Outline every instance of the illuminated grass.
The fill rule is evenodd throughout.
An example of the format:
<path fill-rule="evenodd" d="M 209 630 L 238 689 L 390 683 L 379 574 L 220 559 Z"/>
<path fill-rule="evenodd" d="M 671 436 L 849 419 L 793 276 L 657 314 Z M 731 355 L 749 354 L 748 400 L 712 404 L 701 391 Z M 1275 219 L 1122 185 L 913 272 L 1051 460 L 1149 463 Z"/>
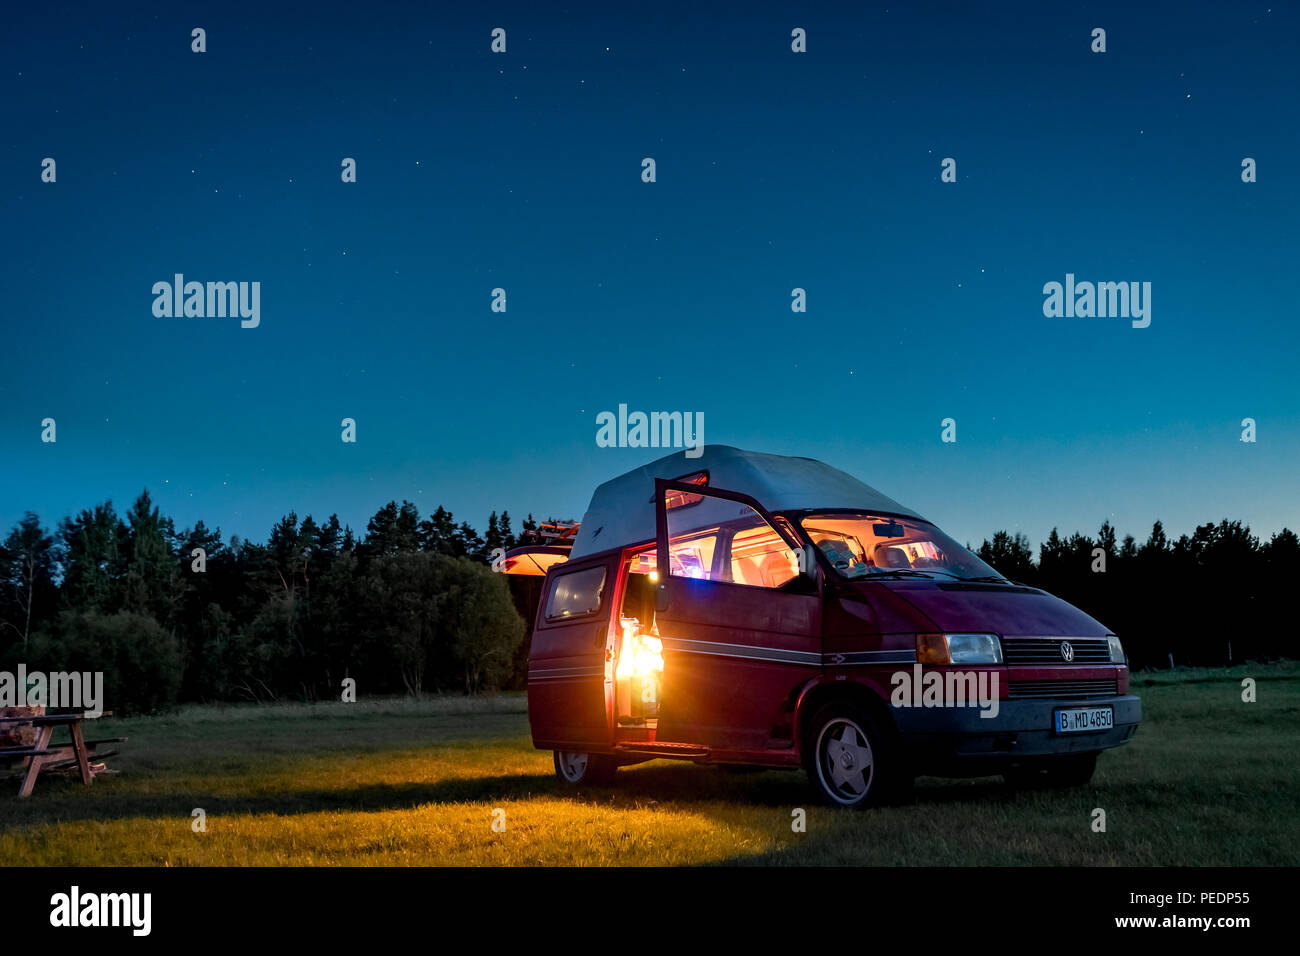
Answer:
<path fill-rule="evenodd" d="M 1134 743 L 1104 756 L 1091 786 L 1073 791 L 1015 793 L 993 778 L 965 781 L 920 780 L 914 804 L 853 814 L 818 807 L 802 774 L 772 772 L 734 775 L 711 768 L 659 761 L 619 771 L 616 786 L 574 795 L 554 780 L 550 755 L 532 750 L 522 696 L 225 708 L 191 708 L 171 717 L 103 723 L 91 736 L 126 734 L 132 738 L 109 763 L 122 771 L 87 788 L 67 779 L 42 778 L 32 799 L 18 802 L 13 778 L 0 789 L 0 865 L 644 865 L 721 863 L 895 865 L 1211 865 L 1293 864 L 1300 855 L 1300 674 L 1292 664 L 1160 675 L 1137 685 L 1147 713 Z M 1241 676 L 1259 679 L 1258 704 L 1240 703 Z M 1107 811 L 1107 833 L 1094 833 L 1089 825 L 1096 806 Z M 791 832 L 791 812 L 807 809 L 807 833 Z M 192 809 L 207 811 L 207 833 L 191 832 Z M 504 810 L 505 831 L 493 832 L 493 811 Z"/>

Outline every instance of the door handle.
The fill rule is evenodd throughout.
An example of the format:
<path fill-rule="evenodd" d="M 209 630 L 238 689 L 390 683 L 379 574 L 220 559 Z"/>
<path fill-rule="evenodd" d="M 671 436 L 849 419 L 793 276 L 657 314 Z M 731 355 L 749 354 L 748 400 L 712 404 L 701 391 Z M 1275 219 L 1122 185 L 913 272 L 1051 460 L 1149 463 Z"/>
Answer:
<path fill-rule="evenodd" d="M 607 625 L 602 623 L 603 624 L 597 626 L 597 634 L 595 644 L 598 647 L 602 647 L 606 645 L 608 630 Z"/>

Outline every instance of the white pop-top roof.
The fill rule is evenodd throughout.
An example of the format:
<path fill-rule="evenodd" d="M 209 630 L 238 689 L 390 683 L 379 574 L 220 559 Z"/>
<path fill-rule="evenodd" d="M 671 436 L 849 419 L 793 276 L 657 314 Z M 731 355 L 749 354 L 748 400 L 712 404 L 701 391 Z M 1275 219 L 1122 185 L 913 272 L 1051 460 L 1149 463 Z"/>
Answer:
<path fill-rule="evenodd" d="M 676 479 L 707 470 L 709 487 L 748 494 L 770 511 L 830 508 L 852 509 L 874 514 L 884 513 L 916 518 L 920 515 L 846 473 L 814 459 L 783 456 L 747 451 L 724 445 L 705 445 L 699 457 L 686 457 L 685 451 L 673 453 L 597 486 L 573 544 L 570 559 L 652 540 L 656 537 L 654 490 L 655 478 Z"/>

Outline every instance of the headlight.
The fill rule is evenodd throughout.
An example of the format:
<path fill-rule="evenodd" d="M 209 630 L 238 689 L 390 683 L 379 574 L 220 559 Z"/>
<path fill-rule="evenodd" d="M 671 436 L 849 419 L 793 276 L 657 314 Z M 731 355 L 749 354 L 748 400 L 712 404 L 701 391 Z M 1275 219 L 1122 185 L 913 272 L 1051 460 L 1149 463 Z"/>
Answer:
<path fill-rule="evenodd" d="M 1003 663 L 1000 642 L 996 634 L 979 634 L 960 633 L 956 634 L 917 634 L 917 655 L 919 663 L 932 665 L 947 664 L 998 664 Z"/>
<path fill-rule="evenodd" d="M 1127 664 L 1126 656 L 1121 643 L 1118 637 L 1114 635 L 1109 635 L 1108 638 L 1110 654 L 1110 659 L 1112 663 Z"/>

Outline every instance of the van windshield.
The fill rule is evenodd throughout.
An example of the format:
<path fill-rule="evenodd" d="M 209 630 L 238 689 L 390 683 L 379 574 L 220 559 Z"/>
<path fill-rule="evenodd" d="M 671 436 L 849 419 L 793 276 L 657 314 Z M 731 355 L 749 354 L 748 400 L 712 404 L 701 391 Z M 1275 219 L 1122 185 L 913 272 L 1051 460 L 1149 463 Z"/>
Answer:
<path fill-rule="evenodd" d="M 807 535 L 823 552 L 838 573 L 849 580 L 888 575 L 942 576 L 967 580 L 1006 580 L 993 568 L 931 524 L 911 519 L 848 513 L 805 514 L 799 521 Z"/>

